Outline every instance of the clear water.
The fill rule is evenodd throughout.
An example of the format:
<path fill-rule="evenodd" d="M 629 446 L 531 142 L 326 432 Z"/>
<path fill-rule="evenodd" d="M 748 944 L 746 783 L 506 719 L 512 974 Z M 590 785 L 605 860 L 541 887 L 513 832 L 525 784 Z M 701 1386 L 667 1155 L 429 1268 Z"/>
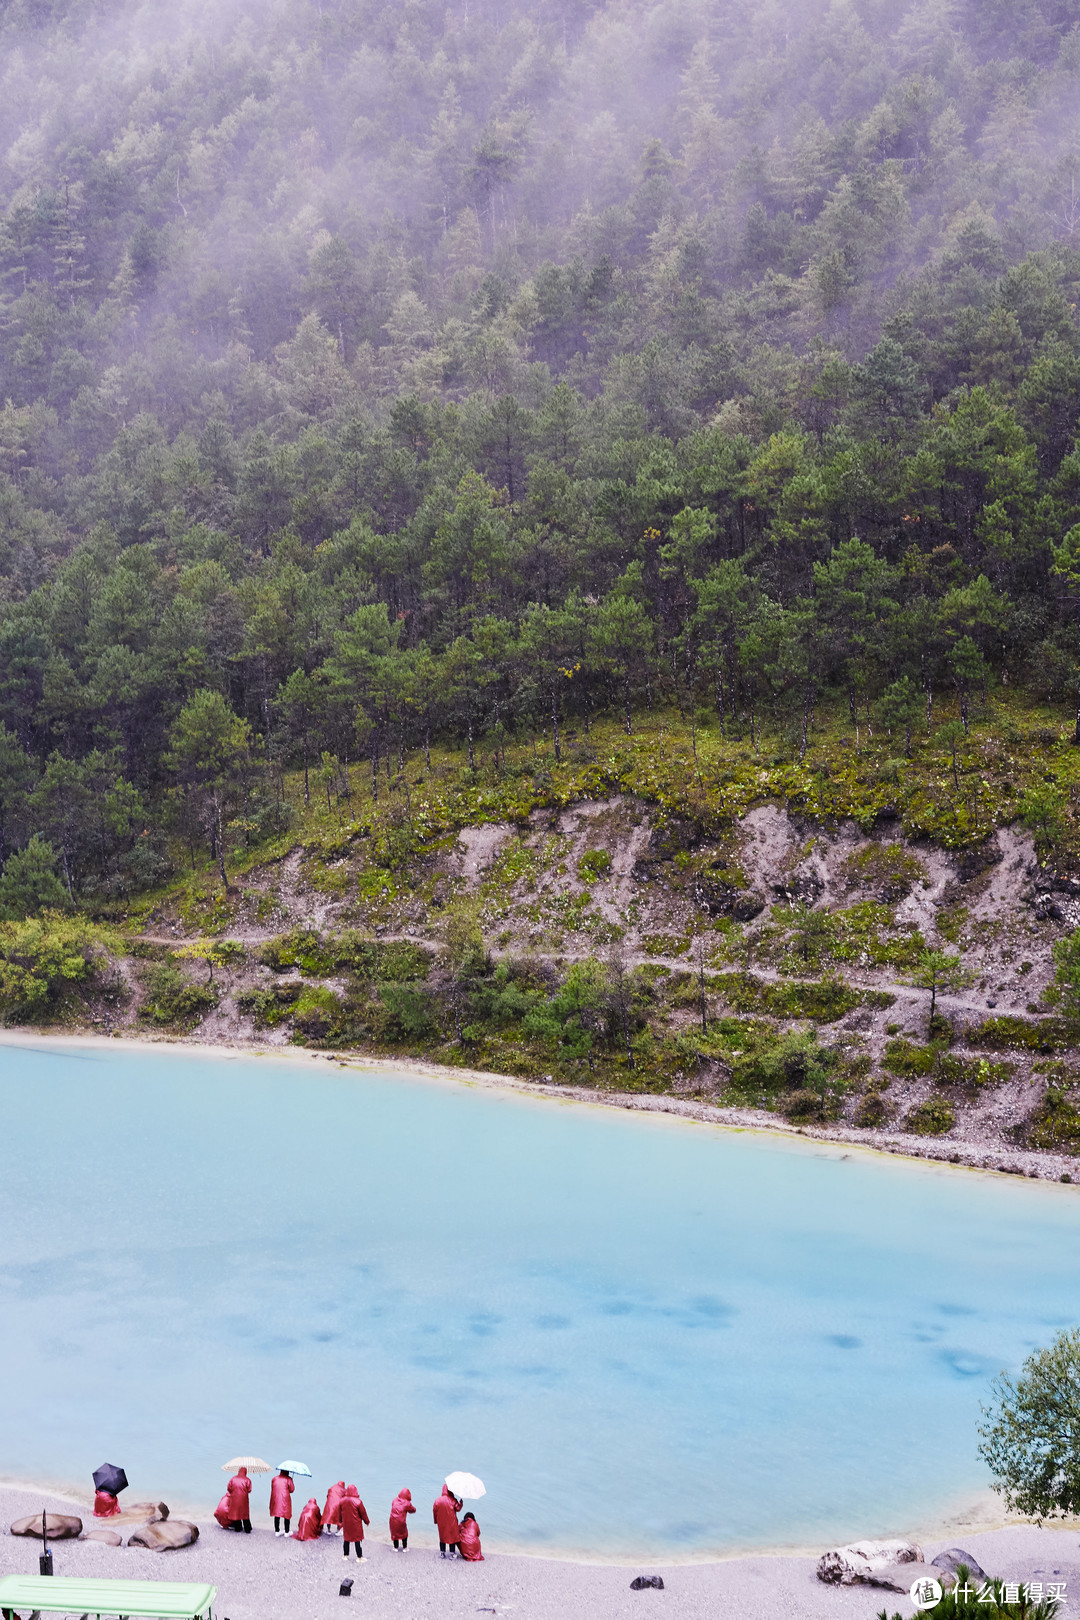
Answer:
<path fill-rule="evenodd" d="M 212 1507 L 224 1483 L 218 1466 L 239 1451 L 306 1459 L 318 1493 L 340 1476 L 357 1483 L 380 1530 L 392 1495 L 410 1486 L 424 1542 L 431 1538 L 430 1503 L 449 1468 L 479 1472 L 489 1490 L 477 1513 L 488 1541 L 617 1555 L 633 1547 L 667 1555 L 797 1543 L 903 1528 L 987 1484 L 976 1450 L 977 1409 L 992 1376 L 1078 1317 L 1080 1198 L 1068 1189 L 944 1171 L 813 1145 L 396 1076 L 168 1051 L 37 1049 L 0 1046 L 0 1474 L 82 1482 L 104 1459 L 125 1465 L 135 1493 Z"/>

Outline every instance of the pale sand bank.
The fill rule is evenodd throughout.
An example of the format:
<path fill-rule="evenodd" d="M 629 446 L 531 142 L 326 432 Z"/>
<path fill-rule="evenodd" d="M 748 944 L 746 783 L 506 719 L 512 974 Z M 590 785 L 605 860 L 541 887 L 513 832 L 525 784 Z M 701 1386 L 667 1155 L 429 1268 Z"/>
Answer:
<path fill-rule="evenodd" d="M 617 1620 L 667 1616 L 688 1620 L 873 1620 L 882 1608 L 908 1616 L 913 1609 L 906 1597 L 863 1588 L 826 1588 L 815 1579 L 813 1557 L 753 1555 L 706 1563 L 647 1566 L 665 1579 L 665 1591 L 629 1589 L 636 1567 L 487 1553 L 482 1565 L 440 1560 L 432 1526 L 421 1522 L 405 1555 L 390 1547 L 381 1511 L 369 1503 L 374 1532 L 360 1564 L 351 1556 L 347 1568 L 355 1583 L 350 1600 L 337 1595 L 346 1566 L 339 1537 L 324 1537 L 311 1544 L 275 1538 L 268 1520 L 257 1518 L 250 1537 L 223 1531 L 211 1520 L 200 1523 L 200 1541 L 191 1548 L 165 1554 L 73 1542 L 53 1543 L 56 1574 L 209 1581 L 220 1589 L 215 1614 L 235 1620 L 349 1620 L 462 1620 L 487 1612 L 523 1620 Z M 958 1540 L 989 1572 L 1006 1578 L 1066 1580 L 1069 1587 L 1069 1614 L 1080 1604 L 1080 1537 L 1077 1530 L 1014 1526 L 924 1543 L 928 1558 Z M 18 1487 L 0 1487 L 2 1525 L 42 1508 L 79 1513 L 89 1527 L 93 1522 L 84 1504 Z M 0 1533 L 0 1573 L 36 1573 L 40 1543 Z M 422 1503 L 416 1519 L 429 1516 Z"/>

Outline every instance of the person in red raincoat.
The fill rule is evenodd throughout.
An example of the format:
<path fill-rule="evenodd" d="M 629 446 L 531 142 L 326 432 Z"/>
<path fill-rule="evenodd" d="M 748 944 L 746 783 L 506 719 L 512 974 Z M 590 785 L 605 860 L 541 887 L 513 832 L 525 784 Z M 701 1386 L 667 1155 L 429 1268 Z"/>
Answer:
<path fill-rule="evenodd" d="M 461 1501 L 454 1496 L 444 1482 L 442 1494 L 433 1505 L 433 1520 L 438 1529 L 441 1556 L 445 1558 L 449 1550 L 451 1554 L 460 1545 L 460 1528 L 457 1515 L 463 1505 Z"/>
<path fill-rule="evenodd" d="M 274 1536 L 287 1536 L 290 1532 L 291 1516 L 292 1512 L 291 1499 L 294 1489 L 294 1483 L 289 1472 L 282 1470 L 274 1478 L 271 1483 L 270 1502 L 270 1512 L 274 1520 Z M 284 1528 L 278 1528 L 282 1520 Z"/>
<path fill-rule="evenodd" d="M 226 1494 L 229 1524 L 234 1531 L 250 1533 L 252 1528 L 250 1516 L 250 1496 L 252 1485 L 245 1466 L 241 1466 L 236 1474 L 229 1481 Z"/>
<path fill-rule="evenodd" d="M 221 1527 L 226 1529 L 230 1527 L 229 1514 L 229 1503 L 228 1492 L 226 1491 L 214 1512 L 214 1517 Z"/>
<path fill-rule="evenodd" d="M 408 1542 L 408 1515 L 416 1512 L 409 1489 L 402 1489 L 391 1504 L 389 1524 L 394 1549 L 407 1550 Z"/>
<path fill-rule="evenodd" d="M 354 1484 L 350 1484 L 339 1504 L 339 1514 L 344 1544 L 344 1557 L 348 1558 L 350 1543 L 355 1546 L 356 1556 L 359 1560 L 363 1555 L 364 1526 L 371 1523 L 364 1505 Z"/>
<path fill-rule="evenodd" d="M 467 1512 L 461 1521 L 459 1550 L 461 1558 L 470 1561 L 484 1561 L 481 1546 L 479 1526 L 472 1512 Z"/>
<path fill-rule="evenodd" d="M 94 1508 L 94 1517 L 105 1518 L 118 1515 L 121 1511 L 117 1496 L 105 1490 L 97 1489 L 95 1493 Z"/>
<path fill-rule="evenodd" d="M 329 1488 L 322 1517 L 323 1528 L 330 1533 L 340 1532 L 339 1504 L 345 1493 L 345 1482 L 341 1480 Z"/>
<path fill-rule="evenodd" d="M 322 1519 L 317 1500 L 313 1496 L 301 1510 L 297 1529 L 292 1538 L 302 1541 L 316 1539 L 321 1535 L 322 1527 Z"/>

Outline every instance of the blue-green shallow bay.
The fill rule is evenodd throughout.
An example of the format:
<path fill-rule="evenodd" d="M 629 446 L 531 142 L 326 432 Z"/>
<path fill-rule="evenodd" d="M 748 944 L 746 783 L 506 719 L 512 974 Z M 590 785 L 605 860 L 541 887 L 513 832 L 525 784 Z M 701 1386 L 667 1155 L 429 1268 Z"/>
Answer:
<path fill-rule="evenodd" d="M 676 1554 L 820 1540 L 907 1525 L 986 1485 L 974 1429 L 989 1378 L 1078 1317 L 1080 1202 L 1069 1189 L 945 1171 L 843 1150 L 393 1075 L 170 1051 L 43 1046 L 0 1046 L 0 1473 L 84 1481 L 103 1459 L 125 1464 L 135 1489 L 213 1505 L 224 1480 L 217 1466 L 238 1451 L 307 1459 L 320 1495 L 332 1479 L 356 1480 L 380 1531 L 392 1494 L 409 1484 L 427 1542 L 431 1500 L 448 1468 L 478 1471 L 490 1489 L 478 1512 L 486 1538 L 617 1555 L 634 1549 Z"/>

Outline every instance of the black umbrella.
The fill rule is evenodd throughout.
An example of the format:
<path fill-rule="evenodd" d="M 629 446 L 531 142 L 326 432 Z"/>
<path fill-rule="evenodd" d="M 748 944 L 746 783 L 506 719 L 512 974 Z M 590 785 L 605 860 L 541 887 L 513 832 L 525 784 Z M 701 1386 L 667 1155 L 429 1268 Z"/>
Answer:
<path fill-rule="evenodd" d="M 116 1496 L 129 1486 L 126 1474 L 122 1467 L 105 1463 L 92 1476 L 96 1488 Z"/>

